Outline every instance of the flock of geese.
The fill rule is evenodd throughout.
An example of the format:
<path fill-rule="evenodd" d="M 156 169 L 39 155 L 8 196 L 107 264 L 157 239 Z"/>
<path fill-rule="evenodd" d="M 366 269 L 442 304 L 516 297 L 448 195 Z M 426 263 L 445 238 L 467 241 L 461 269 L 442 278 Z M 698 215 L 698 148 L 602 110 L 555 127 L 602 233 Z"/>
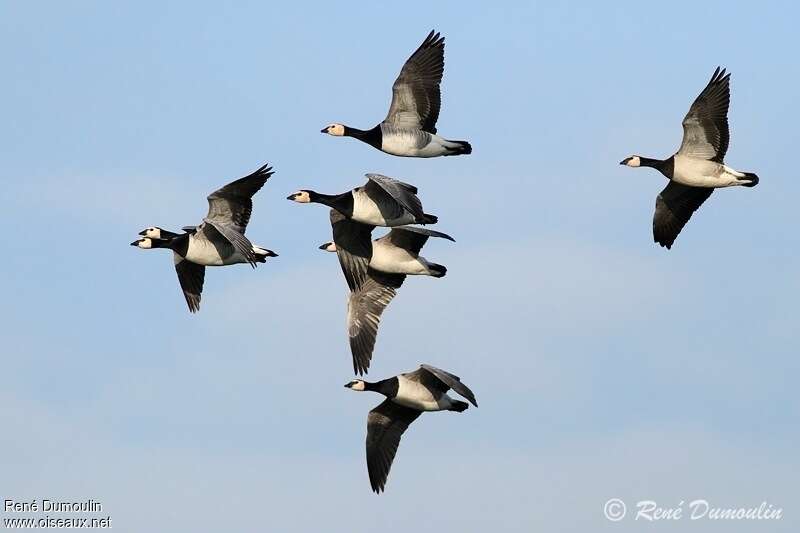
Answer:
<path fill-rule="evenodd" d="M 304 188 L 287 197 L 297 203 L 318 203 L 329 207 L 332 239 L 318 248 L 336 254 L 350 293 L 347 308 L 347 329 L 355 374 L 364 375 L 369 371 L 381 315 L 409 275 L 444 277 L 447 267 L 427 260 L 419 254 L 430 237 L 455 241 L 449 235 L 420 226 L 438 223 L 438 218 L 424 211 L 415 186 L 387 176 L 369 173 L 365 184 L 339 194 L 325 194 Z M 683 120 L 684 138 L 676 154 L 664 160 L 634 155 L 622 160 L 622 166 L 655 168 L 670 181 L 657 198 L 653 226 L 654 241 L 669 249 L 692 215 L 716 188 L 735 186 L 755 187 L 759 179 L 754 173 L 736 171 L 723 162 L 729 144 L 728 113 L 731 77 L 718 67 L 707 85 L 694 102 Z M 208 213 L 199 225 L 182 227 L 180 234 L 154 226 L 142 230 L 132 245 L 144 249 L 164 248 L 172 250 L 178 280 L 191 313 L 199 311 L 206 266 L 223 266 L 245 263 L 254 267 L 279 254 L 253 243 L 244 235 L 252 212 L 252 198 L 274 173 L 266 164 L 249 175 L 225 185 L 208 196 Z M 444 38 L 433 30 L 405 63 L 392 88 L 392 101 L 385 120 L 367 131 L 334 122 L 321 131 L 330 135 L 352 137 L 390 155 L 421 158 L 470 154 L 473 150 L 469 142 L 449 140 L 437 134 L 436 124 L 441 106 L 440 87 L 444 66 Z M 469 404 L 447 395 L 451 389 L 477 408 L 476 395 L 455 375 L 424 363 L 417 370 L 375 382 L 356 379 L 344 386 L 355 391 L 374 391 L 387 398 L 370 412 L 367 419 L 366 457 L 369 479 L 373 492 L 382 493 L 403 432 L 423 411 L 465 411 Z M 389 232 L 373 240 L 372 233 L 377 226 L 389 228 Z"/>

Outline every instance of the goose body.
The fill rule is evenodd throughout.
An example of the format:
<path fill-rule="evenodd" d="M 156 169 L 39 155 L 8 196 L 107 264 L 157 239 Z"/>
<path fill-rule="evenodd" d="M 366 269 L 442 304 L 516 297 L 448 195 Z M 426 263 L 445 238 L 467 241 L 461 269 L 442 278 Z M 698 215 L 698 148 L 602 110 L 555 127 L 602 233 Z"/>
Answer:
<path fill-rule="evenodd" d="M 208 196 L 209 212 L 200 225 L 183 227 L 185 233 L 179 234 L 153 226 L 140 231 L 141 238 L 130 244 L 143 249 L 164 248 L 172 250 L 175 269 L 190 312 L 198 312 L 204 282 L 205 266 L 224 266 L 245 263 L 255 267 L 257 263 L 265 263 L 267 257 L 276 257 L 276 253 L 251 243 L 244 235 L 252 210 L 252 197 L 264 184 L 273 173 L 269 165 L 264 165 L 253 173 L 222 187 Z"/>
<path fill-rule="evenodd" d="M 649 167 L 657 170 L 670 180 L 667 186 L 657 197 L 653 225 L 654 241 L 669 249 L 694 212 L 709 198 L 714 189 L 737 186 L 752 187 L 758 184 L 759 178 L 755 173 L 738 171 L 726 165 L 724 160 L 729 144 L 728 112 L 730 99 L 730 75 L 718 67 L 705 88 L 695 100 L 683 120 L 684 135 L 680 148 L 673 156 L 664 160 L 648 158 L 636 155 L 624 159 L 620 164 L 632 167 Z"/>
<path fill-rule="evenodd" d="M 432 30 L 421 45 L 407 60 L 393 85 L 393 97 L 387 116 L 381 123 L 369 130 L 362 130 L 336 123 L 330 125 L 320 131 L 329 135 L 353 137 L 391 155 L 422 158 L 468 154 L 473 150 L 467 141 L 453 141 L 437 135 L 436 125 L 441 105 L 440 86 L 444 68 L 444 38 Z"/>
<path fill-rule="evenodd" d="M 409 374 L 401 374 L 397 377 L 398 383 L 398 387 L 396 395 L 392 400 L 396 403 L 419 411 L 425 411 L 432 412 L 437 411 L 452 410 L 457 405 L 455 400 L 448 395 L 447 393 L 435 388 L 430 388 L 419 381 L 414 379 L 414 376 Z"/>
<path fill-rule="evenodd" d="M 181 258 L 203 266 L 224 266 L 242 263 L 250 263 L 250 256 L 242 253 L 231 245 L 224 237 L 209 226 L 197 226 L 183 228 L 191 231 L 180 234 L 157 227 L 149 227 L 139 233 L 150 241 L 138 247 L 145 248 L 170 248 Z M 266 257 L 273 256 L 274 252 L 257 245 L 252 245 L 250 250 L 258 263 L 264 263 Z"/>
<path fill-rule="evenodd" d="M 330 217 L 334 241 L 323 244 L 320 248 L 327 251 L 335 251 L 350 291 L 347 308 L 347 329 L 352 355 L 354 370 L 357 374 L 365 374 L 369 367 L 382 314 L 394 297 L 408 275 L 424 275 L 443 277 L 447 270 L 444 266 L 429 262 L 419 256 L 419 252 L 430 236 L 452 239 L 449 235 L 424 228 L 406 226 L 393 228 L 384 236 L 372 242 L 371 233 L 375 226 L 362 224 L 346 217 L 335 209 L 331 209 Z"/>
<path fill-rule="evenodd" d="M 721 163 L 686 156 L 678 154 L 674 156 L 674 166 L 671 179 L 676 183 L 692 187 L 721 188 L 735 186 L 752 186 L 745 173 L 737 171 Z"/>
<path fill-rule="evenodd" d="M 451 389 L 466 399 L 477 408 L 477 402 L 473 392 L 455 375 L 424 363 L 417 370 L 373 383 L 358 379 L 350 382 L 344 386 L 355 391 L 373 391 L 387 397 L 382 403 L 369 412 L 367 423 L 366 454 L 369 479 L 373 491 L 379 493 L 384 490 L 390 469 L 402 436 L 410 424 L 424 412 L 445 411 L 464 412 L 470 404 L 452 398 L 446 393 Z"/>
<path fill-rule="evenodd" d="M 394 228 L 384 236 L 373 240 L 371 255 L 367 266 L 374 270 L 389 274 L 418 275 L 424 275 L 436 277 L 443 277 L 447 269 L 441 265 L 429 261 L 411 247 L 403 247 L 392 241 L 394 231 L 395 242 L 401 232 L 411 232 L 421 236 L 415 238 L 421 240 L 420 249 L 429 236 L 445 238 L 454 242 L 453 238 L 446 234 L 411 226 L 400 226 Z M 329 252 L 337 252 L 337 247 L 335 241 L 330 241 L 318 246 L 323 250 Z"/>
<path fill-rule="evenodd" d="M 381 272 L 393 274 L 416 275 L 427 275 L 431 276 L 435 275 L 430 263 L 425 258 L 406 249 L 395 246 L 384 240 L 376 239 L 373 243 L 373 254 L 369 264 L 370 267 Z M 436 271 L 437 277 L 441 277 L 440 271 Z"/>
<path fill-rule="evenodd" d="M 471 152 L 471 146 L 467 152 L 464 141 L 450 141 L 434 133 L 416 129 L 411 129 L 399 127 L 388 124 L 381 124 L 381 151 L 393 155 L 404 157 L 426 158 L 451 155 L 458 155 Z"/>
<path fill-rule="evenodd" d="M 378 194 L 366 187 L 360 187 L 352 190 L 353 202 L 353 209 L 351 218 L 356 221 L 368 225 L 388 227 L 417 223 L 417 217 L 411 212 L 396 205 L 382 194 Z"/>
<path fill-rule="evenodd" d="M 437 217 L 423 212 L 422 205 L 418 197 L 416 187 L 398 180 L 377 174 L 367 174 L 368 181 L 365 185 L 344 193 L 333 195 L 323 194 L 310 190 L 300 190 L 286 198 L 299 203 L 317 203 L 329 206 L 347 218 L 371 226 L 392 227 L 416 223 L 421 224 L 432 224 L 437 222 Z"/>
<path fill-rule="evenodd" d="M 267 257 L 274 257 L 275 253 L 258 245 L 251 245 L 249 254 L 242 253 L 239 249 L 232 246 L 223 238 L 217 235 L 208 236 L 209 231 L 200 230 L 197 235 L 189 235 L 188 240 L 188 245 L 184 259 L 203 266 L 225 266 L 244 263 L 251 264 L 254 258 L 256 263 L 264 263 Z"/>

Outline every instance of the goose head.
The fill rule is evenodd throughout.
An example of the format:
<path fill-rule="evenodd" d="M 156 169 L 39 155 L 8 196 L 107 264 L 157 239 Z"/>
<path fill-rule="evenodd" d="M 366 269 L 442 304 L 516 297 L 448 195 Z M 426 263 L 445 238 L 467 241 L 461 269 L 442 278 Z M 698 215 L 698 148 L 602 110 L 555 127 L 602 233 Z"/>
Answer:
<path fill-rule="evenodd" d="M 337 250 L 335 243 L 333 241 L 329 241 L 324 243 L 319 246 L 319 249 L 329 252 L 336 252 Z"/>
<path fill-rule="evenodd" d="M 147 237 L 143 237 L 131 243 L 130 242 L 131 246 L 135 246 L 142 249 L 165 248 L 171 248 L 171 247 L 175 239 L 158 239 Z"/>
<path fill-rule="evenodd" d="M 344 387 L 348 388 L 355 391 L 362 391 L 366 390 L 366 382 L 360 379 L 356 379 L 344 385 Z"/>
<path fill-rule="evenodd" d="M 619 164 L 631 167 L 641 167 L 641 157 L 637 155 L 633 155 L 626 158 Z"/>
<path fill-rule="evenodd" d="M 343 124 L 333 123 L 322 129 L 320 133 L 326 133 L 333 136 L 345 136 L 345 127 Z"/>
<path fill-rule="evenodd" d="M 138 247 L 142 249 L 149 249 L 153 248 L 153 240 L 149 237 L 144 237 L 131 243 L 129 245 Z"/>
<path fill-rule="evenodd" d="M 148 227 L 138 233 L 141 236 L 147 237 L 153 239 L 157 239 L 162 238 L 162 228 L 155 226 L 151 226 L 153 227 Z"/>
<path fill-rule="evenodd" d="M 313 191 L 305 190 L 301 190 L 288 196 L 287 199 L 293 201 L 300 203 L 309 203 L 312 201 L 312 197 Z"/>

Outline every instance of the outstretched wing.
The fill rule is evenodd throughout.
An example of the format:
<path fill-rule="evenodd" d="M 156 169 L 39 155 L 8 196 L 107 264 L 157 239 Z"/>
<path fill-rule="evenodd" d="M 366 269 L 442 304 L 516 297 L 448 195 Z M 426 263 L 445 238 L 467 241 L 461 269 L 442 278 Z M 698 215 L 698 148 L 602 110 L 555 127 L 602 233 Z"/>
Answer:
<path fill-rule="evenodd" d="M 402 436 L 410 424 L 420 416 L 421 412 L 395 403 L 387 398 L 386 400 L 369 412 L 367 422 L 366 457 L 369 477 L 372 490 L 377 493 L 383 491 Z"/>
<path fill-rule="evenodd" d="M 369 173 L 365 175 L 369 180 L 365 187 L 368 191 L 372 190 L 373 192 L 377 190 L 387 194 L 401 206 L 416 217 L 419 220 L 424 218 L 424 214 L 421 202 L 416 195 L 418 191 L 416 187 L 407 183 L 382 175 Z"/>
<path fill-rule="evenodd" d="M 186 260 L 178 254 L 173 252 L 175 267 L 179 282 L 190 311 L 194 313 L 199 310 L 201 297 L 204 281 L 205 267 Z"/>
<path fill-rule="evenodd" d="M 366 279 L 359 289 L 351 292 L 348 302 L 347 323 L 349 340 L 353 361 L 354 370 L 357 374 L 361 375 L 367 372 L 369 367 L 376 340 L 379 325 L 382 313 L 396 294 L 396 290 L 401 286 L 406 276 L 401 274 L 386 274 L 370 269 Z"/>
<path fill-rule="evenodd" d="M 334 243 L 341 268 L 351 291 L 357 290 L 366 281 L 368 268 L 372 255 L 372 248 L 371 233 L 374 227 L 351 220 L 334 209 L 330 210 L 330 218 Z"/>
<path fill-rule="evenodd" d="M 239 233 L 244 234 L 252 212 L 252 196 L 264 186 L 266 180 L 274 174 L 270 165 L 266 164 L 249 175 L 232 182 L 208 195 L 209 210 L 206 219 L 213 221 L 218 224 L 223 224 L 230 227 Z"/>
<path fill-rule="evenodd" d="M 386 239 L 393 245 L 400 248 L 408 250 L 417 255 L 427 241 L 429 237 L 434 237 L 443 238 L 455 242 L 453 238 L 444 233 L 414 226 L 398 226 L 391 229 L 389 233 L 381 238 L 381 240 Z"/>
<path fill-rule="evenodd" d="M 435 134 L 441 103 L 440 87 L 444 68 L 444 38 L 432 30 L 420 46 L 405 63 L 393 86 L 393 96 L 389 111 L 384 121 L 400 128 L 417 128 Z"/>
<path fill-rule="evenodd" d="M 722 163 L 728 148 L 729 140 L 729 128 L 727 116 L 729 107 L 730 95 L 730 74 L 725 75 L 725 70 L 717 67 L 709 83 L 695 100 L 683 121 L 684 136 L 678 154 Z"/>
<path fill-rule="evenodd" d="M 670 181 L 663 191 L 657 196 L 653 224 L 654 241 L 670 249 L 676 238 L 693 214 L 712 193 L 714 189 L 710 188 L 691 187 Z"/>

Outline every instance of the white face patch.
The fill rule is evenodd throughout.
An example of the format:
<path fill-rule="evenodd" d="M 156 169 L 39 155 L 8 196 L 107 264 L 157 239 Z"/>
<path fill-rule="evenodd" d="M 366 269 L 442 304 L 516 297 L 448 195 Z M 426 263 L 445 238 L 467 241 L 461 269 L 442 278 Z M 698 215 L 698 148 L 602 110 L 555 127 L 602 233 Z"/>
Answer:
<path fill-rule="evenodd" d="M 336 246 L 334 242 L 326 242 L 320 246 L 320 250 L 321 249 L 328 252 L 336 252 Z"/>
<path fill-rule="evenodd" d="M 364 391 L 365 389 L 365 385 L 363 381 L 361 380 L 355 380 L 350 388 L 355 391 Z"/>
<path fill-rule="evenodd" d="M 334 136 L 344 136 L 345 130 L 344 125 L 335 123 L 327 126 L 327 134 Z"/>
<path fill-rule="evenodd" d="M 151 249 L 152 247 L 152 241 L 151 239 L 146 237 L 141 239 L 137 242 L 137 247 L 144 249 Z"/>
<path fill-rule="evenodd" d="M 161 238 L 161 228 L 155 227 L 150 227 L 145 230 L 144 235 L 149 238 Z"/>
<path fill-rule="evenodd" d="M 638 156 L 633 156 L 629 158 L 630 159 L 626 162 L 626 166 L 633 167 L 640 167 L 641 163 L 640 157 Z"/>
<path fill-rule="evenodd" d="M 310 198 L 310 194 L 306 191 L 299 191 L 293 195 L 292 200 L 299 203 L 309 203 L 311 202 Z"/>

